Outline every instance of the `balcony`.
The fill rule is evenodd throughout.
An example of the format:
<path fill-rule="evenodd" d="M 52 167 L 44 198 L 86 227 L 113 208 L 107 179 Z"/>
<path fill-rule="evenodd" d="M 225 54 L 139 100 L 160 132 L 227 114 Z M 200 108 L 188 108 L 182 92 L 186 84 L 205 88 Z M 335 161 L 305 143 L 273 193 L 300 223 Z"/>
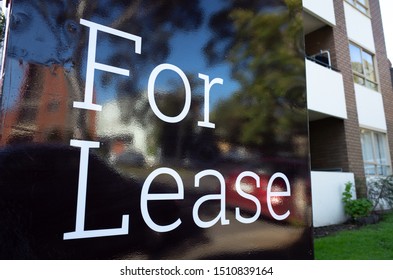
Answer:
<path fill-rule="evenodd" d="M 359 125 L 365 128 L 367 128 L 382 131 L 386 131 L 387 127 L 384 107 L 383 100 L 381 93 L 380 93 L 358 84 L 355 84 L 355 89 L 357 110 L 359 122 Z"/>
<path fill-rule="evenodd" d="M 353 41 L 372 52 L 375 53 L 375 46 L 372 27 L 371 19 L 348 3 L 344 2 L 344 8 L 346 23 L 346 27 L 349 40 Z"/>
<path fill-rule="evenodd" d="M 336 25 L 334 9 L 333 0 L 303 0 L 304 18 L 304 28 L 306 34 L 318 29 L 325 25 L 334 26 Z"/>
<path fill-rule="evenodd" d="M 347 115 L 343 80 L 342 75 L 328 67 L 319 63 L 306 59 L 307 98 L 307 101 L 310 121 L 333 116 L 342 119 L 346 119 Z"/>
<path fill-rule="evenodd" d="M 354 173 L 336 172 L 331 172 L 311 171 L 312 197 L 313 223 L 315 227 L 327 226 L 329 225 L 340 224 L 346 221 L 348 217 L 344 214 L 344 206 L 342 200 L 342 195 L 346 183 L 350 182 L 355 186 Z M 352 194 L 356 197 L 356 193 Z"/>

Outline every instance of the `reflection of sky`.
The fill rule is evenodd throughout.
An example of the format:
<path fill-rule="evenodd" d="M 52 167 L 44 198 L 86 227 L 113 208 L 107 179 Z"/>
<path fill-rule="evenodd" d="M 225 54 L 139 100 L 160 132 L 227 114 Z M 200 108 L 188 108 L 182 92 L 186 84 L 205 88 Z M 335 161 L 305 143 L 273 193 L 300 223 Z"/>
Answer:
<path fill-rule="evenodd" d="M 175 33 L 169 42 L 170 54 L 165 61 L 160 63 L 169 63 L 178 67 L 186 74 L 191 74 L 198 78 L 198 72 L 210 76 L 210 81 L 216 78 L 221 78 L 224 80 L 223 85 L 215 84 L 210 91 L 210 100 L 211 108 L 221 99 L 226 98 L 239 88 L 238 83 L 230 78 L 230 65 L 226 63 L 222 63 L 212 66 L 208 66 L 203 49 L 211 35 L 208 24 L 211 15 L 222 7 L 219 1 L 201 1 L 201 5 L 204 10 L 205 16 L 201 27 L 197 30 L 187 32 L 185 31 Z M 170 91 L 173 87 L 170 82 L 174 80 L 181 85 L 181 80 L 179 76 L 171 71 L 162 71 L 157 78 L 155 86 L 157 91 L 166 92 Z M 102 104 L 110 101 L 116 97 L 116 89 L 112 87 L 101 88 L 97 91 L 102 91 L 106 93 L 97 96 L 97 102 Z M 147 92 L 148 79 L 151 72 L 159 63 L 154 65 L 149 65 L 139 81 L 139 87 L 144 94 Z M 199 88 L 198 93 L 203 95 L 203 89 L 204 81 L 201 79 L 197 79 Z M 142 37 L 142 53 L 144 53 L 144 42 L 149 40 L 149 37 Z M 131 56 L 137 56 L 133 51 L 133 42 L 129 42 Z M 100 71 L 96 71 L 96 85 L 97 87 L 100 75 Z M 103 43 L 104 49 L 114 49 Z M 197 91 L 192 91 L 193 95 L 197 94 Z M 129 80 L 133 77 L 127 77 Z"/>
<path fill-rule="evenodd" d="M 18 4 L 13 12 L 14 24 L 12 31 L 13 35 L 12 47 L 8 51 L 8 55 L 17 59 L 9 63 L 11 74 L 11 87 L 20 86 L 22 77 L 26 68 L 18 66 L 17 60 L 21 59 L 29 63 L 49 66 L 53 64 L 63 65 L 68 71 L 73 71 L 70 61 L 81 58 L 72 57 L 72 50 L 78 45 L 74 38 L 63 25 L 55 27 L 55 23 L 50 20 L 46 22 L 43 17 L 32 15 L 31 11 L 37 7 L 27 1 L 22 4 Z M 201 27 L 197 30 L 187 32 L 182 30 L 173 35 L 169 42 L 170 54 L 162 63 L 169 63 L 175 65 L 187 74 L 193 74 L 196 78 L 201 73 L 210 76 L 210 81 L 217 77 L 224 80 L 223 85 L 216 84 L 211 88 L 210 99 L 211 108 L 220 99 L 229 97 L 239 86 L 236 81 L 230 79 L 230 64 L 223 63 L 212 66 L 208 66 L 203 49 L 211 35 L 208 24 L 211 15 L 222 7 L 223 2 L 204 0 L 200 2 L 204 13 L 204 17 Z M 102 105 L 113 100 L 117 97 L 116 83 L 127 79 L 132 83 L 133 77 L 124 77 L 110 73 L 116 82 L 108 86 L 102 86 L 101 79 L 103 72 L 96 70 L 95 75 L 96 102 Z M 97 61 L 105 63 L 105 56 L 110 57 L 117 48 L 109 42 L 107 37 L 98 34 L 99 38 L 105 38 L 97 43 Z M 181 79 L 176 74 L 169 71 L 163 71 L 156 80 L 156 89 L 162 91 L 168 91 L 174 88 L 168 81 L 175 79 L 181 85 Z M 139 75 L 138 87 L 142 93 L 146 94 L 148 80 L 150 73 L 159 63 L 151 66 L 146 63 L 144 71 Z M 87 41 L 82 60 L 82 73 L 77 73 L 84 81 L 86 69 Z M 134 51 L 134 42 L 128 41 L 124 44 L 129 48 L 129 56 L 139 56 Z M 194 90 L 192 94 L 203 94 L 204 80 L 197 78 L 199 90 Z M 93 16 L 90 20 L 98 23 L 110 25 L 108 20 Z M 145 35 L 142 39 L 142 53 L 146 54 L 143 46 L 150 38 Z M 75 21 L 76 29 L 88 29 Z M 5 106 L 10 107 L 16 100 L 9 100 Z M 111 11 L 111 15 L 121 13 L 118 11 Z M 15 88 L 11 91 L 16 93 L 20 90 Z M 122 68 L 124 66 L 112 65 Z"/>
<path fill-rule="evenodd" d="M 3 94 L 2 99 L 0 103 L 6 110 L 13 108 L 20 98 L 18 93 L 20 92 L 20 85 L 22 84 L 23 78 L 23 71 L 27 68 L 25 68 L 21 65 L 14 59 L 12 59 L 8 64 L 8 68 L 6 69 L 9 74 L 6 76 L 8 79 L 3 81 L 3 84 L 7 84 L 10 86 L 10 90 L 11 94 Z"/>
<path fill-rule="evenodd" d="M 236 81 L 230 79 L 230 65 L 223 63 L 216 65 L 212 67 L 208 67 L 203 53 L 203 48 L 207 38 L 208 31 L 206 26 L 196 32 L 192 32 L 184 34 L 179 34 L 175 36 L 171 43 L 172 52 L 170 57 L 168 58 L 168 62 L 174 64 L 179 67 L 185 72 L 189 72 L 195 74 L 201 73 L 210 76 L 210 81 L 216 78 L 221 78 L 224 80 L 223 85 L 215 85 L 211 88 L 210 103 L 212 107 L 219 99 L 228 97 L 230 95 L 239 87 Z M 199 79 L 202 85 L 203 85 L 203 80 Z"/>

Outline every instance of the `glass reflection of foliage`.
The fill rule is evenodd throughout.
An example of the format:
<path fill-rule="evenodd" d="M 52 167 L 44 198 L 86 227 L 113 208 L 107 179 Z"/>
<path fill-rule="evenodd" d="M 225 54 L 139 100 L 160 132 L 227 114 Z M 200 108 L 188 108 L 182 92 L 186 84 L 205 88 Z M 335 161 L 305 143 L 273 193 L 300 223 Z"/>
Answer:
<path fill-rule="evenodd" d="M 4 34 L 5 22 L 6 22 L 4 14 L 1 11 L 0 14 L 0 44 L 2 44 L 4 40 Z"/>
<path fill-rule="evenodd" d="M 198 113 L 201 102 L 202 102 L 199 97 L 201 90 L 200 83 L 194 73 L 190 73 L 186 75 L 194 94 L 192 98 L 190 111 L 182 121 L 177 123 L 171 123 L 165 122 L 154 116 L 154 132 L 156 141 L 155 145 L 155 149 L 160 148 L 162 159 L 170 160 L 174 163 L 180 163 L 185 159 L 190 157 L 192 152 L 192 144 L 191 144 L 196 137 L 195 124 L 198 120 L 199 115 Z M 178 116 L 185 104 L 185 92 L 183 83 L 175 79 L 169 79 L 165 92 L 156 91 L 156 101 L 159 109 L 165 116 Z"/>
<path fill-rule="evenodd" d="M 178 123 L 169 123 L 161 121 L 156 122 L 155 132 L 158 134 L 156 139 L 159 143 L 159 147 L 161 148 L 161 156 L 165 159 L 180 160 L 186 158 L 189 145 L 192 140 L 194 121 L 191 113 L 185 119 Z M 177 115 L 179 112 L 179 108 L 182 108 L 184 104 L 183 98 L 184 94 L 177 92 L 173 93 L 160 100 L 161 106 L 163 108 L 162 112 L 170 112 L 166 115 Z"/>
<path fill-rule="evenodd" d="M 63 6 L 61 10 L 68 14 L 59 15 L 56 19 L 58 24 L 63 22 L 68 32 L 79 32 L 80 37 L 79 44 L 74 57 L 79 58 L 86 47 L 86 36 L 88 36 L 88 30 L 80 27 L 78 22 L 80 18 L 91 20 L 104 25 L 149 39 L 143 41 L 142 60 L 154 63 L 168 56 L 170 52 L 168 43 L 171 37 L 179 30 L 192 30 L 200 25 L 202 17 L 199 7 L 199 1 L 193 1 L 193 5 L 189 5 L 184 1 L 180 0 L 164 1 L 151 0 L 137 1 L 115 1 L 105 0 L 93 1 L 81 0 L 77 1 L 73 0 L 65 0 L 60 3 L 56 2 L 56 6 Z M 116 50 L 111 51 L 110 61 L 126 64 L 132 67 L 135 57 L 131 55 L 129 41 L 118 44 L 121 39 L 114 37 L 111 41 Z M 37 10 L 39 15 L 42 15 L 44 19 L 54 18 L 50 16 L 51 9 L 43 9 L 49 5 L 41 5 L 39 0 L 32 4 Z M 77 24 L 76 26 L 68 20 L 74 19 Z M 84 63 L 75 59 L 74 63 Z"/>
<path fill-rule="evenodd" d="M 131 77 L 122 77 L 105 72 L 101 73 L 100 86 L 114 88 L 121 105 L 122 120 L 126 122 L 133 118 L 143 120 L 145 110 L 140 110 L 124 105 L 133 105 L 140 96 L 140 90 L 141 79 L 148 75 L 147 68 L 165 59 L 171 52 L 169 42 L 172 37 L 178 30 L 187 31 L 192 30 L 200 26 L 202 19 L 202 13 L 197 0 L 191 6 L 187 1 L 179 0 L 137 0 L 133 1 L 123 0 L 114 1 L 106 0 L 90 1 L 86 0 L 38 1 L 19 0 L 11 20 L 11 32 L 15 33 L 16 42 L 9 54 L 30 64 L 40 65 L 44 67 L 61 66 L 67 70 L 65 74 L 72 88 L 73 100 L 84 100 L 84 80 L 86 65 L 87 44 L 89 35 L 89 29 L 79 24 L 80 19 L 84 19 L 142 37 L 143 41 L 141 56 L 132 52 L 132 42 L 103 33 L 98 35 L 97 56 L 97 61 L 120 68 L 129 69 Z M 87 135 L 83 135 L 85 131 L 86 121 L 85 113 L 80 112 L 76 119 L 77 125 L 81 134 L 80 137 L 86 139 Z M 34 54 L 42 49 L 46 50 L 39 55 Z M 41 32 L 32 31 L 32 26 Z M 27 42 L 24 38 L 31 38 L 31 42 Z M 39 41 L 43 44 L 40 48 Z"/>
<path fill-rule="evenodd" d="M 232 75 L 239 83 L 241 87 L 233 96 L 216 107 L 214 113 L 214 121 L 221 137 L 225 140 L 237 144 L 261 147 L 266 153 L 275 151 L 288 145 L 296 133 L 306 133 L 302 131 L 293 131 L 298 127 L 297 123 L 305 122 L 305 99 L 304 60 L 302 34 L 302 16 L 301 12 L 302 4 L 301 0 L 271 1 L 258 1 L 230 1 L 226 9 L 222 10 L 211 18 L 210 25 L 215 35 L 206 45 L 205 52 L 210 63 L 223 62 L 229 62 L 232 66 Z M 286 151 L 290 151 L 295 148 L 289 146 Z"/>
<path fill-rule="evenodd" d="M 122 40 L 118 38 L 111 38 L 112 44 L 116 49 L 109 59 L 109 64 L 114 65 L 118 65 L 130 70 L 132 79 L 128 78 L 115 77 L 116 91 L 120 100 L 119 107 L 121 111 L 123 121 L 128 122 L 131 118 L 140 120 L 144 125 L 146 121 L 145 114 L 148 107 L 138 110 L 132 107 L 140 96 L 140 92 L 144 89 L 145 84 L 142 85 L 143 89 L 139 88 L 140 80 L 147 75 L 146 70 L 149 66 L 161 63 L 170 55 L 171 51 L 169 43 L 174 34 L 180 31 L 188 31 L 193 30 L 200 26 L 202 19 L 202 14 L 199 5 L 199 1 L 193 1 L 193 5 L 189 5 L 188 1 L 176 0 L 170 1 L 162 0 L 126 1 L 107 1 L 101 0 L 101 8 L 105 9 L 103 17 L 110 19 L 111 21 L 104 24 L 113 28 L 126 31 L 141 37 L 143 39 L 141 55 L 134 55 L 130 54 L 130 49 L 129 42 L 121 43 Z M 110 84 L 114 76 L 109 73 L 105 73 L 102 78 L 102 83 L 106 85 Z M 112 2 L 119 6 L 114 8 Z M 113 10 L 112 15 L 107 13 Z M 107 9 L 110 5 L 111 9 Z"/>
<path fill-rule="evenodd" d="M 150 73 L 152 66 L 165 62 L 166 58 L 171 54 L 170 41 L 179 31 L 189 31 L 197 29 L 202 24 L 202 15 L 199 0 L 195 1 L 191 5 L 185 1 L 179 0 L 169 1 L 163 0 L 123 1 L 107 1 L 101 0 L 100 7 L 112 7 L 107 11 L 103 11 L 104 25 L 142 37 L 142 53 L 138 55 L 131 52 L 129 41 L 125 41 L 120 38 L 112 38 L 113 36 L 107 39 L 114 51 L 105 53 L 109 55 L 107 63 L 130 70 L 131 77 L 123 77 L 106 72 L 102 74 L 101 82 L 104 87 L 115 86 L 117 105 L 120 111 L 120 118 L 123 123 L 138 122 L 141 127 L 149 128 L 152 124 L 153 114 L 145 96 L 146 84 L 144 80 Z M 148 137 L 148 150 L 150 154 L 156 155 L 158 148 L 162 148 L 162 155 L 170 157 L 178 157 L 184 154 L 185 139 L 191 130 L 183 128 L 189 126 L 187 120 L 180 125 L 172 124 L 165 125 L 160 122 L 156 122 L 152 137 Z M 172 111 L 168 104 L 181 108 L 181 101 L 177 102 L 177 96 L 183 95 L 175 90 L 168 98 L 166 104 L 163 105 L 163 112 L 170 116 L 178 114 L 174 112 L 165 112 L 166 109 Z M 114 8 L 112 2 L 118 6 Z M 172 139 L 177 139 L 175 144 Z"/>

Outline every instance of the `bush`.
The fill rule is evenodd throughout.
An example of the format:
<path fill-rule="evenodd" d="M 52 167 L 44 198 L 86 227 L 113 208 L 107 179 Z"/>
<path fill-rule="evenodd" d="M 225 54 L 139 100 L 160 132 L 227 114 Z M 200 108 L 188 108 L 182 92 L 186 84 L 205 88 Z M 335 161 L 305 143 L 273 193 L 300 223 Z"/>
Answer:
<path fill-rule="evenodd" d="M 376 177 L 369 179 L 367 183 L 368 189 L 368 196 L 374 204 L 373 210 L 377 209 L 378 205 L 382 209 L 386 208 L 386 206 L 393 209 L 393 175 L 385 177 Z"/>
<path fill-rule="evenodd" d="M 4 34 L 5 24 L 6 22 L 4 14 L 1 13 L 1 10 L 0 12 L 0 45 L 3 42 L 4 38 Z"/>
<path fill-rule="evenodd" d="M 344 203 L 344 209 L 345 213 L 355 220 L 360 218 L 369 216 L 373 208 L 373 204 L 370 200 L 366 198 L 355 199 L 354 200 L 351 192 L 352 186 L 352 184 L 353 183 L 349 182 L 345 184 L 345 191 L 343 192 L 343 196 L 342 200 Z"/>

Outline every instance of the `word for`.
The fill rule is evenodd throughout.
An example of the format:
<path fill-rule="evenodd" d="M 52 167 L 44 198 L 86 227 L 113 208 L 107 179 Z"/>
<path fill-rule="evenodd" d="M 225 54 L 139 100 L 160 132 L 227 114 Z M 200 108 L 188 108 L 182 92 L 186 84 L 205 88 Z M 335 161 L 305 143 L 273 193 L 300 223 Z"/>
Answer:
<path fill-rule="evenodd" d="M 178 67 L 172 64 L 164 63 L 155 67 L 149 76 L 147 89 L 148 99 L 151 108 L 155 115 L 163 121 L 170 123 L 176 123 L 182 121 L 187 115 L 190 109 L 191 103 L 191 88 L 190 83 L 184 72 Z M 99 70 L 121 75 L 126 76 L 130 75 L 129 70 L 95 62 L 97 42 L 97 35 L 98 31 L 104 32 L 130 40 L 135 43 L 135 54 L 141 54 L 142 42 L 142 38 L 138 36 L 104 26 L 96 23 L 81 19 L 80 23 L 90 28 L 89 36 L 85 93 L 83 102 L 74 102 L 72 107 L 97 111 L 102 111 L 102 106 L 97 104 L 93 103 L 93 98 L 94 76 L 95 70 Z M 181 112 L 176 116 L 167 116 L 161 112 L 156 103 L 154 94 L 155 90 L 155 82 L 160 73 L 165 70 L 169 70 L 178 74 L 183 82 L 185 90 L 185 103 Z M 209 121 L 210 103 L 210 90 L 213 85 L 218 84 L 223 84 L 223 79 L 219 78 L 214 78 L 211 82 L 209 76 L 204 74 L 199 73 L 198 77 L 204 81 L 204 120 L 198 122 L 198 126 L 210 128 L 215 128 L 215 124 Z"/>

